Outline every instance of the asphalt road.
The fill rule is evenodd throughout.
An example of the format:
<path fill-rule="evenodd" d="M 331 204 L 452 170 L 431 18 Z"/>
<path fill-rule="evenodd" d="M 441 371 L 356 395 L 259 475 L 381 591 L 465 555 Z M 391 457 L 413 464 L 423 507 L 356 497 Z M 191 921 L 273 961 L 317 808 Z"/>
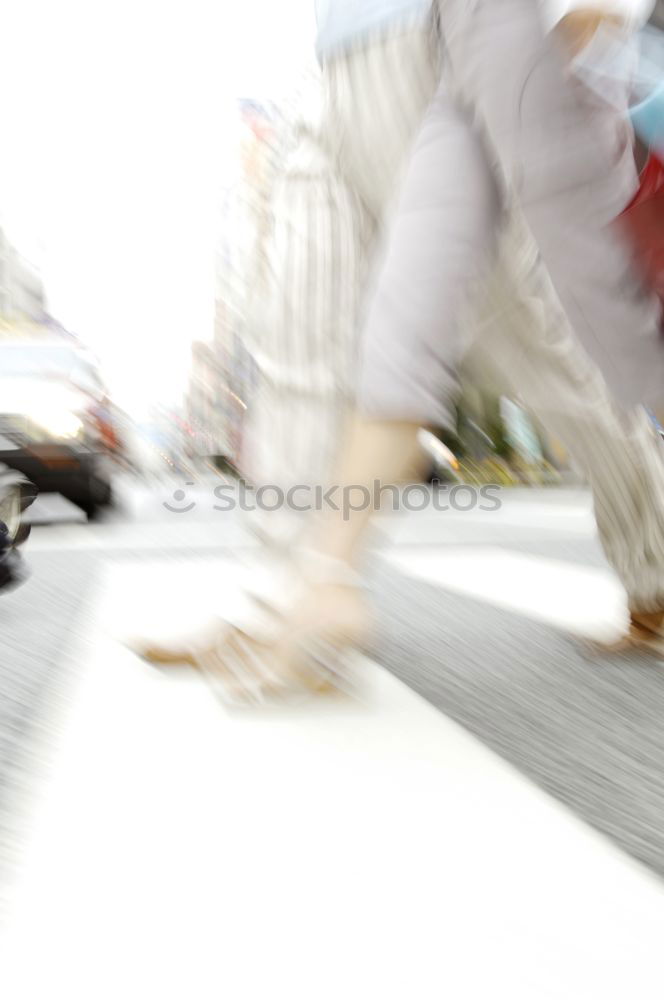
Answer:
<path fill-rule="evenodd" d="M 48 763 L 49 729 L 53 706 L 66 699 L 72 662 L 84 663 L 96 610 L 111 570 L 120 563 L 141 572 L 144 563 L 164 559 L 164 577 L 171 575 L 177 587 L 174 559 L 195 580 L 197 558 L 214 564 L 216 552 L 221 556 L 252 541 L 241 514 L 215 511 L 214 488 L 220 481 L 208 474 L 196 482 L 124 480 L 118 484 L 118 507 L 101 523 L 88 524 L 80 512 L 58 496 L 41 497 L 32 510 L 33 532 L 24 552 L 32 574 L 21 588 L 0 598 L 2 654 L 0 661 L 0 844 L 5 855 L 11 853 L 19 802 L 37 773 Z M 469 546 L 509 547 L 510 552 L 601 568 L 604 561 L 592 537 L 593 528 L 588 497 L 583 491 L 547 491 L 507 491 L 503 508 L 494 515 L 479 516 L 431 511 L 385 519 L 383 528 L 389 547 L 406 553 L 463 551 Z M 427 639 L 434 655 L 450 625 L 449 616 L 440 620 Z M 430 667 L 422 659 L 422 669 L 409 660 L 408 684 L 416 688 Z M 513 619 L 510 626 L 516 635 L 530 636 L 528 620 Z M 498 658 L 508 664 L 514 652 L 509 645 Z M 481 635 L 483 626 L 472 608 L 473 628 Z M 472 585 L 482 585 L 483 570 L 476 574 Z M 393 657 L 387 666 L 399 673 Z M 388 601 L 395 601 L 393 580 Z M 500 621 L 507 620 L 508 612 L 499 612 Z"/>

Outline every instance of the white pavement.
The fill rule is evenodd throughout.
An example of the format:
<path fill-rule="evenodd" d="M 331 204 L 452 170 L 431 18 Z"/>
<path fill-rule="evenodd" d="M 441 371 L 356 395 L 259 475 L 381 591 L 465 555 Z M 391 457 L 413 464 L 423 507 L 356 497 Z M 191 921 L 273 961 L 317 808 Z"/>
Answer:
<path fill-rule="evenodd" d="M 664 926 L 664 887 L 659 882 L 390 675 L 366 660 L 367 687 L 362 703 L 318 701 L 296 708 L 227 712 L 197 677 L 182 671 L 168 677 L 141 664 L 113 638 L 113 633 L 204 619 L 211 608 L 234 597 L 237 582 L 229 560 L 198 558 L 150 559 L 149 544 L 140 558 L 106 565 L 102 598 L 81 650 L 80 663 L 49 774 L 34 805 L 32 829 L 2 942 L 0 994 L 9 1000 L 66 996 L 70 1000 L 273 1000 L 426 1000 L 430 999 L 603 1000 L 662 997 L 661 943 Z M 620 615 L 620 594 L 606 572 L 523 556 L 541 586 L 523 589 L 521 557 L 490 546 L 437 554 L 421 544 L 431 527 L 430 514 L 385 523 L 395 543 L 388 556 L 409 572 L 528 614 L 596 633 L 611 627 Z M 576 524 L 580 538 L 591 530 L 587 501 L 581 494 L 547 516 L 547 532 Z M 500 515 L 539 532 L 542 501 L 534 494 L 507 504 Z M 589 576 L 604 589 L 596 606 L 579 613 Z"/>

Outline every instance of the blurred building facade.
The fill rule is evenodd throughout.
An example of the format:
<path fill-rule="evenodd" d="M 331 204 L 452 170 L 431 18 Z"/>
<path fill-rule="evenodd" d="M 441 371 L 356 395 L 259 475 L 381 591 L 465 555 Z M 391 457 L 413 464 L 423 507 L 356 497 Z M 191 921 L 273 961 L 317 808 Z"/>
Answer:
<path fill-rule="evenodd" d="M 215 310 L 214 329 L 209 343 L 198 342 L 192 346 L 190 379 L 186 403 L 187 416 L 193 432 L 192 446 L 200 455 L 219 456 L 235 464 L 240 462 L 245 417 L 258 376 L 254 353 L 248 340 L 247 321 L 261 263 L 260 248 L 270 224 L 270 199 L 274 178 L 288 141 L 287 119 L 274 102 L 243 99 L 237 104 L 238 126 L 237 168 L 234 179 L 220 190 L 219 233 L 215 264 Z"/>
<path fill-rule="evenodd" d="M 185 407 L 186 417 L 191 429 L 190 449 L 196 454 L 202 456 L 222 455 L 229 458 L 229 446 L 224 401 L 228 380 L 227 371 L 222 358 L 217 355 L 213 344 L 197 341 L 192 346 L 190 378 Z"/>
<path fill-rule="evenodd" d="M 4 338 L 62 338 L 82 346 L 80 339 L 48 312 L 46 290 L 39 270 L 28 261 L 11 241 L 4 229 L 0 226 L 0 335 Z"/>
<path fill-rule="evenodd" d="M 41 277 L 38 272 L 20 253 L 7 236 L 4 229 L 0 228 L 0 324 L 6 327 L 18 324 L 42 324 L 46 318 L 45 292 Z"/>

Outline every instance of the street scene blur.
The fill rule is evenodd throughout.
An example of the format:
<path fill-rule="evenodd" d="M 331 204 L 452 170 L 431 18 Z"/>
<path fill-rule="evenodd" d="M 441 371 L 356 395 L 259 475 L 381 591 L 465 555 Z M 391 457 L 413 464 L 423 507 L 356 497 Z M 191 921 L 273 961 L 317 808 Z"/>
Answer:
<path fill-rule="evenodd" d="M 0 71 L 4 141 L 0 164 L 0 994 L 5 998 L 307 1000 L 543 998 L 590 1000 L 661 996 L 660 943 L 664 901 L 664 13 L 662 0 L 252 0 L 235 4 L 9 3 Z"/>

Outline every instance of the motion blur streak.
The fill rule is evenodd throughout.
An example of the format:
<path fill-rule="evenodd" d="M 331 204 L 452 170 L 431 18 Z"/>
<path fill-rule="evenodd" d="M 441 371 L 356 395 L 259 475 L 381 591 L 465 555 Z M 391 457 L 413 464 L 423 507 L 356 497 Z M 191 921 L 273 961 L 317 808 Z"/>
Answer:
<path fill-rule="evenodd" d="M 3 152 L 0 161 L 0 963 L 3 999 L 312 1000 L 658 997 L 664 869 L 664 504 L 659 313 L 662 172 L 657 153 L 634 144 L 625 79 L 612 78 L 611 101 L 587 86 L 589 59 L 631 51 L 646 5 L 549 3 L 520 0 L 361 0 L 90 4 L 28 0 L 6 12 L 2 31 Z M 522 90 L 507 78 L 532 68 Z M 551 229 L 532 223 L 544 205 Z"/>

